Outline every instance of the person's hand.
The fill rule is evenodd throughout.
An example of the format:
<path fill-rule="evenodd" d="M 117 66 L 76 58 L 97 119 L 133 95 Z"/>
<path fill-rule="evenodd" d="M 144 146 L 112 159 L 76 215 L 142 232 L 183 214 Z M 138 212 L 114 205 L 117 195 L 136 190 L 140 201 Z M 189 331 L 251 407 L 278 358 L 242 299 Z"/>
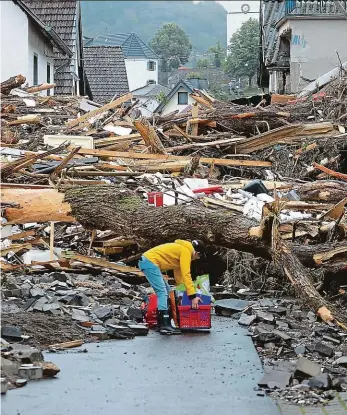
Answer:
<path fill-rule="evenodd" d="M 202 299 L 198 297 L 194 297 L 196 298 L 192 299 L 192 308 L 194 309 L 198 309 L 199 302 L 202 302 Z"/>

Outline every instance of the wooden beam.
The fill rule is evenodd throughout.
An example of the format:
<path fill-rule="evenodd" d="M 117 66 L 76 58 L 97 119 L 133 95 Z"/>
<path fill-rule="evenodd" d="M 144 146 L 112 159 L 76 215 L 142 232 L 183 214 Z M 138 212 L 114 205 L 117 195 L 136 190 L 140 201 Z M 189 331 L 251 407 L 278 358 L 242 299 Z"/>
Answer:
<path fill-rule="evenodd" d="M 135 134 L 131 134 L 122 136 L 114 136 L 108 137 L 104 139 L 96 139 L 94 142 L 96 147 L 108 146 L 108 145 L 121 143 L 122 142 L 130 140 L 141 140 L 142 138 L 141 134 L 137 133 L 133 133 Z"/>
<path fill-rule="evenodd" d="M 99 150 L 85 149 L 81 148 L 78 153 L 84 155 L 91 155 L 99 157 L 103 157 L 108 158 L 108 157 L 137 159 L 158 160 L 170 161 L 171 160 L 180 160 L 190 162 L 190 157 L 178 156 L 155 154 L 151 154 L 128 152 L 122 152 L 103 150 Z M 200 160 L 201 163 L 210 164 L 214 163 L 214 165 L 225 166 L 240 166 L 263 167 L 269 167 L 273 164 L 267 161 L 249 160 L 239 160 L 227 159 L 211 158 L 201 157 Z"/>
<path fill-rule="evenodd" d="M 145 276 L 144 275 L 140 269 L 133 267 L 125 266 L 114 263 L 98 258 L 93 258 L 85 256 L 79 254 L 75 254 L 70 257 L 70 258 L 74 260 L 88 264 L 99 266 L 99 267 L 112 269 L 123 273 L 130 273 L 135 274 L 141 277 Z"/>
<path fill-rule="evenodd" d="M 76 126 L 81 123 L 82 123 L 95 116 L 119 106 L 125 102 L 131 100 L 132 96 L 133 97 L 132 93 L 127 93 L 129 94 L 124 95 L 109 103 L 101 107 L 87 113 L 82 116 L 70 121 L 67 123 L 67 127 L 71 128 Z"/>

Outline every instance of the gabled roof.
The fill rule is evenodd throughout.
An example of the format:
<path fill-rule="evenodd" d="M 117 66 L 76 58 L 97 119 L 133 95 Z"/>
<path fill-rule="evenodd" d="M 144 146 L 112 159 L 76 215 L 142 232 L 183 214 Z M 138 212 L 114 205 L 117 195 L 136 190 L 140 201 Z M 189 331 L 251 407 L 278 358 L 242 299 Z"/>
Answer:
<path fill-rule="evenodd" d="M 84 66 L 91 97 L 96 103 L 104 104 L 108 102 L 116 95 L 122 95 L 129 92 L 124 56 L 121 48 L 116 46 L 92 46 L 88 47 L 84 46 Z"/>
<path fill-rule="evenodd" d="M 181 79 L 178 83 L 177 83 L 167 95 L 166 98 L 166 103 L 164 102 L 160 103 L 158 107 L 156 108 L 154 112 L 158 112 L 162 111 L 168 101 L 172 100 L 171 99 L 176 93 L 180 88 L 184 88 L 189 94 L 193 93 L 195 89 L 193 85 L 189 83 L 189 81 Z"/>
<path fill-rule="evenodd" d="M 74 47 L 74 32 L 78 1 L 74 0 L 23 0 L 22 2 L 26 4 L 40 19 L 48 25 L 52 26 L 58 34 L 71 49 Z"/>
<path fill-rule="evenodd" d="M 165 86 L 158 84 L 150 84 L 143 87 L 133 90 L 132 92 L 135 97 L 137 96 L 156 97 L 159 93 L 163 92 L 166 96 L 170 91 L 170 89 Z"/>
<path fill-rule="evenodd" d="M 25 1 L 14 0 L 14 3 L 18 5 L 21 9 L 28 17 L 50 42 L 64 54 L 68 56 L 72 56 L 73 52 L 72 51 L 67 44 L 59 35 L 54 29 L 55 28 L 47 24 L 47 22 L 41 20 L 40 16 L 32 10 L 32 8 L 27 5 Z"/>
<path fill-rule="evenodd" d="M 154 59 L 158 59 L 158 57 L 152 49 L 145 43 L 134 33 L 121 34 L 100 35 L 94 38 L 85 38 L 85 46 L 96 46 L 100 45 L 107 46 L 120 46 L 122 47 L 125 58 L 139 58 Z"/>

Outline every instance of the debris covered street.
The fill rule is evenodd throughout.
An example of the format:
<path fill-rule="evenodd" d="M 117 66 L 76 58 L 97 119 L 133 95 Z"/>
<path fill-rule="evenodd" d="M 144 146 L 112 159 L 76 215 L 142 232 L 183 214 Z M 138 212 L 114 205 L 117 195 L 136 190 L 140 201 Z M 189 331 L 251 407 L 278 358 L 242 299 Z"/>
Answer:
<path fill-rule="evenodd" d="M 299 38 L 289 39 L 296 26 L 278 34 L 276 48 L 271 43 L 264 22 L 270 16 L 282 16 L 275 24 L 301 16 L 303 2 L 260 1 L 264 19 L 245 21 L 265 35 L 254 47 L 275 49 L 265 56 L 266 69 L 257 61 L 254 73 L 237 75 L 237 69 L 225 69 L 235 57 L 231 45 L 218 67 L 219 42 L 214 51 L 214 70 L 239 77 L 238 88 L 248 80 L 250 91 L 258 70 L 259 87 L 267 70 L 267 88 L 247 96 L 229 82 L 227 97 L 196 72 L 184 79 L 182 61 L 172 68 L 180 73 L 177 83 L 153 50 L 161 30 L 174 30 L 170 23 L 159 30 L 148 47 L 135 33 L 81 38 L 79 48 L 72 47 L 61 30 L 62 22 L 46 25 L 46 13 L 56 20 L 58 1 L 45 11 L 37 1 L 8 1 L 2 10 L 12 16 L 28 19 L 36 28 L 35 35 L 48 50 L 45 80 L 36 67 L 42 56 L 34 51 L 32 77 L 24 66 L 1 75 L 1 290 L 1 390 L 3 415 L 108 414 L 152 414 L 160 408 L 169 415 L 202 414 L 216 411 L 248 415 L 341 415 L 347 412 L 347 65 L 337 52 L 337 62 L 303 78 L 304 68 L 298 81 L 293 67 L 280 59 L 292 58 L 286 48 L 294 48 Z M 333 21 L 347 23 L 347 5 L 329 3 L 329 8 L 319 10 L 318 22 L 324 10 Z M 65 3 L 78 25 L 79 1 Z M 128 69 L 136 59 L 147 64 L 141 69 Z M 280 61 L 278 68 L 267 60 L 273 52 Z M 166 87 L 158 82 L 160 73 L 167 76 Z M 67 61 L 81 62 L 67 72 Z M 309 9 L 309 20 L 318 16 Z"/>

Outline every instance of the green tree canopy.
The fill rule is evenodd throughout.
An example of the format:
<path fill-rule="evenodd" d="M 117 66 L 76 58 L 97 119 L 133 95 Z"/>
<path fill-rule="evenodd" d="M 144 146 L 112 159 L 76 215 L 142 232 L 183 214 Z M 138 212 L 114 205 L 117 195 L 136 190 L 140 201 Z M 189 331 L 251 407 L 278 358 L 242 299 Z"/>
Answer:
<path fill-rule="evenodd" d="M 167 23 L 158 30 L 149 44 L 157 55 L 164 60 L 167 69 L 171 69 L 178 68 L 181 64 L 185 64 L 189 59 L 192 48 L 192 44 L 189 37 L 183 29 L 174 23 Z"/>
<path fill-rule="evenodd" d="M 248 77 L 250 85 L 252 77 L 257 73 L 259 62 L 259 23 L 257 19 L 251 18 L 249 20 L 243 23 L 240 29 L 233 34 L 230 41 L 229 52 L 225 65 L 225 71 L 233 76 L 240 77 Z"/>
<path fill-rule="evenodd" d="M 220 68 L 225 63 L 226 55 L 226 51 L 224 47 L 222 47 L 221 43 L 218 41 L 216 45 L 208 49 L 208 52 L 212 54 L 213 58 L 212 61 L 215 67 Z"/>

